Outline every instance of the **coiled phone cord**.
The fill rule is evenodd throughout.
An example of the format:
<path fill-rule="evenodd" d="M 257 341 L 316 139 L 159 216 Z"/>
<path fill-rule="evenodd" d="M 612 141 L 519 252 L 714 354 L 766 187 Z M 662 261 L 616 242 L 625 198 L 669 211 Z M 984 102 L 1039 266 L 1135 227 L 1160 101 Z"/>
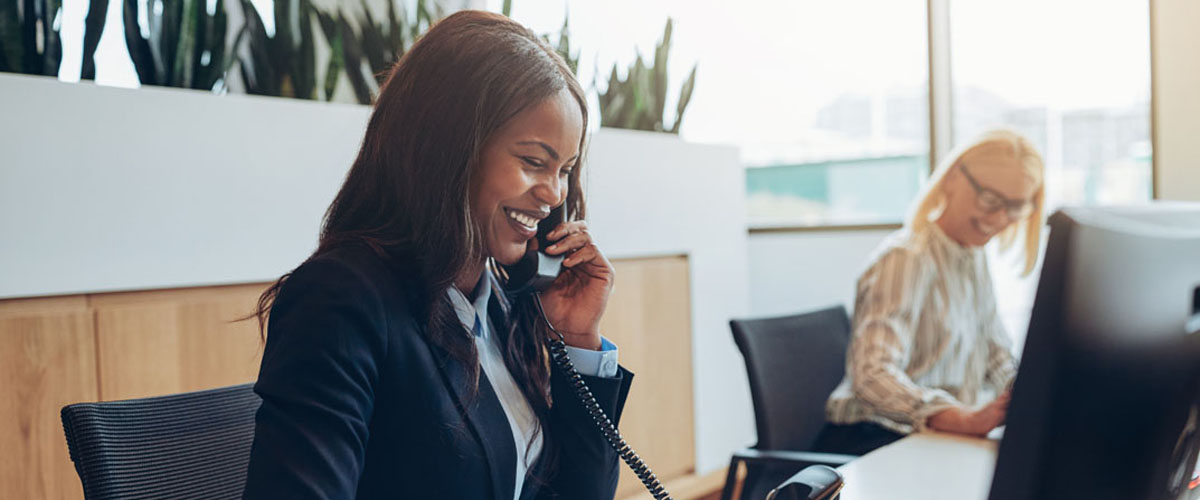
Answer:
<path fill-rule="evenodd" d="M 671 496 L 650 468 L 626 442 L 612 421 L 608 418 L 590 390 L 570 360 L 566 350 L 565 337 L 549 321 L 545 314 L 540 298 L 540 291 L 533 294 L 538 311 L 544 323 L 559 338 L 547 338 L 552 359 L 566 374 L 577 397 L 611 446 L 634 473 L 656 500 L 672 500 Z"/>

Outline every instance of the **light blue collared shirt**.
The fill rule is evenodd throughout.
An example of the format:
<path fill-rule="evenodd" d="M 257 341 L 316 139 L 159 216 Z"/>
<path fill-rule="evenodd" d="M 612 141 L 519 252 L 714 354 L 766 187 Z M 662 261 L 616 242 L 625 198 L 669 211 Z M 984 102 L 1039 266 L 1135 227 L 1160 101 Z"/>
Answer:
<path fill-rule="evenodd" d="M 492 290 L 496 284 L 490 272 L 485 270 L 473 292 L 475 299 L 471 302 L 460 290 L 452 286 L 448 289 L 448 295 L 463 326 L 475 333 L 475 340 L 482 370 L 496 393 L 512 429 L 517 452 L 514 500 L 518 499 L 522 490 L 526 472 L 540 454 L 543 444 L 541 433 L 535 433 L 537 418 L 504 363 L 498 339 L 492 335 L 494 328 L 487 313 Z M 618 373 L 618 350 L 614 344 L 602 337 L 602 346 L 600 351 L 567 347 L 568 355 L 578 371 L 584 375 L 612 378 Z"/>

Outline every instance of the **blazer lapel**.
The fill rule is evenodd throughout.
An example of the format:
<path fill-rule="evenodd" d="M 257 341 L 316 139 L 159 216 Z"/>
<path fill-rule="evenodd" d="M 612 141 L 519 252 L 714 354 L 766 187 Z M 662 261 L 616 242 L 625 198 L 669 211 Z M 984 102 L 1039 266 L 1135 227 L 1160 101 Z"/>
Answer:
<path fill-rule="evenodd" d="M 519 500 L 533 500 L 540 492 L 548 476 L 547 471 L 548 462 L 544 459 L 548 456 L 548 451 L 554 444 L 551 436 L 543 425 L 542 430 L 543 445 L 541 454 L 535 458 L 527 472 Z M 493 325 L 498 326 L 493 333 L 503 346 L 507 343 L 509 332 L 506 326 L 512 311 L 513 304 L 507 294 L 494 279 L 491 299 L 488 305 L 488 313 Z"/>
<path fill-rule="evenodd" d="M 493 495 L 495 500 L 511 500 L 515 489 L 516 457 L 516 450 L 512 432 L 502 406 L 486 376 L 480 371 L 478 390 L 473 399 L 470 394 L 471 383 L 462 364 L 438 347 L 430 345 L 431 350 L 459 408 L 464 414 L 464 418 L 476 438 L 482 446 L 491 476 Z"/>
<path fill-rule="evenodd" d="M 492 333 L 498 340 L 500 346 L 506 346 L 509 334 L 507 326 L 509 323 L 507 319 L 510 311 L 510 305 L 503 291 L 499 286 L 494 286 L 488 305 L 488 309 L 487 313 L 494 328 Z"/>

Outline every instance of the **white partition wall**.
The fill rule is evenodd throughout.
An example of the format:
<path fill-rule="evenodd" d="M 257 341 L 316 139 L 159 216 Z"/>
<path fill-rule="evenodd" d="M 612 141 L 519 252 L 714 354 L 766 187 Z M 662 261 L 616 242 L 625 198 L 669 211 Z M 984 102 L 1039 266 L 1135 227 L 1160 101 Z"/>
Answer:
<path fill-rule="evenodd" d="M 697 472 L 704 473 L 728 464 L 730 452 L 754 442 L 753 417 L 743 361 L 732 339 L 728 324 L 730 318 L 743 316 L 747 310 L 747 238 L 745 218 L 745 177 L 734 148 L 688 144 L 671 135 L 602 129 L 594 135 L 589 151 L 587 191 L 590 226 L 601 245 L 613 257 L 665 254 L 688 254 L 690 267 Z"/>
<path fill-rule="evenodd" d="M 150 87 L 134 90 L 58 82 L 47 78 L 0 74 L 0 151 L 0 287 L 0 298 L 268 281 L 297 265 L 314 249 L 321 215 L 337 190 L 365 129 L 368 108 L 239 95 L 219 97 L 207 93 Z"/>
<path fill-rule="evenodd" d="M 858 230 L 779 232 L 765 232 L 751 235 L 748 246 L 749 250 L 750 312 L 755 316 L 768 316 L 793 314 L 841 304 L 850 312 L 854 305 L 855 283 L 867 264 L 868 257 L 893 229 L 864 229 Z"/>

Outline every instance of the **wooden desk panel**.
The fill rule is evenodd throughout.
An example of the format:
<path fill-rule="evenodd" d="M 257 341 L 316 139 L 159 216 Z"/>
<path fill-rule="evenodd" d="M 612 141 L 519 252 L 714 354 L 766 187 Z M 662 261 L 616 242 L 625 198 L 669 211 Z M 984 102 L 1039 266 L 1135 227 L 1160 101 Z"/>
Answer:
<path fill-rule="evenodd" d="M 620 363 L 636 374 L 625 408 L 620 430 L 627 441 L 664 482 L 689 476 L 694 472 L 695 460 L 692 379 L 689 266 L 685 256 L 613 261 L 617 272 L 615 288 L 599 330 L 620 348 Z M 642 484 L 622 463 L 617 499 L 643 490 Z"/>
<path fill-rule="evenodd" d="M 838 469 L 845 478 L 845 485 L 840 500 L 987 500 L 998 448 L 998 440 L 974 438 L 938 433 L 921 433 L 912 435 L 868 454 Z"/>
<path fill-rule="evenodd" d="M 61 406 L 78 402 L 155 396 L 249 382 L 256 377 L 262 349 L 255 321 L 231 322 L 249 312 L 265 284 L 242 285 L 0 300 L 0 412 L 0 478 L 0 498 L 82 498 L 80 483 L 68 456 L 59 416 Z M 615 260 L 618 282 L 601 330 L 621 348 L 621 362 L 638 374 L 622 422 L 622 432 L 662 479 L 692 484 L 695 461 L 692 381 L 689 267 L 685 256 Z M 631 473 L 623 472 L 620 496 L 637 493 L 642 486 Z"/>
<path fill-rule="evenodd" d="M 70 461 L 59 414 L 61 407 L 71 403 L 96 400 L 98 395 L 92 316 L 81 300 L 51 299 L 0 302 L 0 442 L 0 497 L 18 499 L 79 499 L 83 497 L 81 484 Z"/>
<path fill-rule="evenodd" d="M 237 321 L 252 310 L 265 284 L 254 284 L 206 288 L 120 293 L 91 296 L 89 302 L 96 315 L 97 356 L 100 374 L 100 398 L 106 401 L 155 396 L 253 382 L 256 378 L 262 352 L 257 320 Z"/>

